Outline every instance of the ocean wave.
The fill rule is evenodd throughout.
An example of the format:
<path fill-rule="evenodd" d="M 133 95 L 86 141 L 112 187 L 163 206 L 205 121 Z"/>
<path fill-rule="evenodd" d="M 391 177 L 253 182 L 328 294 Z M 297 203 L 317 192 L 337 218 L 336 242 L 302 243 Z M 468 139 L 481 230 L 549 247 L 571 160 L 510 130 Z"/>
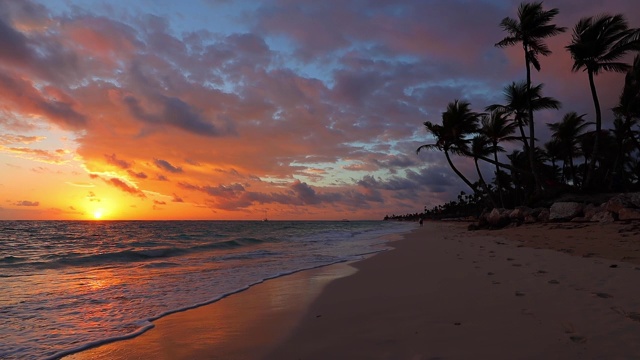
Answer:
<path fill-rule="evenodd" d="M 195 252 L 221 250 L 237 249 L 237 248 L 254 246 L 265 242 L 265 240 L 252 237 L 243 237 L 225 241 L 201 244 L 188 247 L 157 247 L 146 249 L 128 249 L 119 251 L 94 254 L 86 254 L 75 252 L 58 253 L 43 255 L 39 259 L 30 261 L 26 258 L 11 256 L 6 256 L 0 260 L 0 267 L 7 266 L 25 266 L 46 269 L 54 269 L 71 266 L 98 266 L 113 263 L 129 263 L 149 261 L 161 258 L 171 258 Z"/>

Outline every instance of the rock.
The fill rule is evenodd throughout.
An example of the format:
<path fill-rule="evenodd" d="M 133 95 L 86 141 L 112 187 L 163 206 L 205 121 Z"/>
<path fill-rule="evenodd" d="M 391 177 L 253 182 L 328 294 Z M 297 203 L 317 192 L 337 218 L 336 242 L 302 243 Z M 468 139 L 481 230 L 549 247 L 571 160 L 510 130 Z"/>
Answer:
<path fill-rule="evenodd" d="M 475 223 L 470 223 L 472 224 L 469 224 L 467 229 L 469 230 L 467 231 L 473 231 L 478 230 L 480 229 L 479 225 Z"/>
<path fill-rule="evenodd" d="M 549 220 L 569 220 L 573 218 L 578 217 L 582 213 L 583 209 L 583 205 L 579 203 L 575 202 L 556 202 L 551 206 L 550 211 Z"/>
<path fill-rule="evenodd" d="M 549 221 L 550 217 L 550 210 L 548 209 L 543 208 L 540 212 L 537 217 L 537 221 L 540 222 L 545 222 Z"/>
<path fill-rule="evenodd" d="M 530 224 L 535 223 L 537 222 L 537 218 L 535 216 L 531 215 L 527 215 L 526 217 L 525 215 L 524 222 L 526 224 Z"/>
<path fill-rule="evenodd" d="M 597 206 L 593 204 L 588 204 L 583 208 L 584 217 L 590 220 L 596 213 L 602 211 L 600 206 Z"/>
<path fill-rule="evenodd" d="M 640 220 L 640 209 L 624 208 L 623 208 L 619 210 L 618 215 L 619 220 Z"/>
<path fill-rule="evenodd" d="M 508 217 L 513 221 L 514 220 L 523 220 L 524 218 L 524 213 L 522 209 L 518 208 L 511 210 Z"/>
<path fill-rule="evenodd" d="M 626 208 L 640 208 L 640 193 L 622 193 L 624 194 L 619 194 L 609 199 L 605 205 L 605 209 L 616 214 L 618 214 L 621 209 Z"/>
<path fill-rule="evenodd" d="M 615 219 L 612 213 L 608 211 L 600 211 L 602 212 L 598 212 L 592 216 L 590 220 L 591 222 L 608 223 L 612 223 L 616 220 Z"/>
<path fill-rule="evenodd" d="M 500 208 L 494 208 L 489 214 L 487 219 L 489 224 L 494 227 L 502 227 L 506 225 L 510 222 L 509 215 L 509 211 L 505 209 Z"/>

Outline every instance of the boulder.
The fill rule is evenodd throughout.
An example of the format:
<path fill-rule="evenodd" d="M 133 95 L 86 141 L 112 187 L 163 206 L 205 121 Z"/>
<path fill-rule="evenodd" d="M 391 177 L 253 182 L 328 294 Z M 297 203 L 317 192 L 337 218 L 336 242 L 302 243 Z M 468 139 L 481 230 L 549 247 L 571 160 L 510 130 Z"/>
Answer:
<path fill-rule="evenodd" d="M 524 213 L 522 209 L 517 208 L 510 211 L 509 216 L 510 219 L 513 220 L 523 220 L 524 218 Z"/>
<path fill-rule="evenodd" d="M 609 199 L 605 205 L 605 209 L 613 213 L 618 214 L 621 209 L 626 208 L 640 208 L 640 193 L 622 193 L 624 194 L 619 194 Z"/>
<path fill-rule="evenodd" d="M 509 217 L 510 211 L 505 209 L 499 208 L 494 208 L 489 214 L 487 219 L 489 224 L 494 227 L 502 227 L 508 224 L 510 221 Z"/>
<path fill-rule="evenodd" d="M 528 215 L 531 215 L 535 217 L 538 217 L 543 210 L 549 210 L 543 207 L 537 207 L 539 208 L 530 209 Z"/>
<path fill-rule="evenodd" d="M 627 208 L 623 208 L 619 210 L 618 215 L 619 220 L 640 220 L 640 209 Z"/>
<path fill-rule="evenodd" d="M 601 211 L 596 213 L 592 216 L 590 220 L 591 222 L 608 223 L 612 223 L 616 220 L 615 219 L 612 213 L 608 211 Z"/>
<path fill-rule="evenodd" d="M 526 224 L 532 224 L 537 222 L 537 218 L 535 216 L 531 215 L 527 215 L 526 217 L 525 215 L 524 222 Z"/>
<path fill-rule="evenodd" d="M 550 210 L 545 208 L 543 208 L 539 213 L 537 217 L 537 221 L 540 222 L 545 222 L 549 221 L 550 217 Z"/>
<path fill-rule="evenodd" d="M 583 210 L 583 206 L 581 203 L 573 202 L 557 202 L 552 205 L 550 209 L 549 220 L 556 221 L 570 220 L 571 219 L 580 216 Z"/>
<path fill-rule="evenodd" d="M 599 206 L 592 204 L 588 204 L 583 208 L 584 217 L 590 220 L 596 213 L 602 211 L 600 206 Z"/>

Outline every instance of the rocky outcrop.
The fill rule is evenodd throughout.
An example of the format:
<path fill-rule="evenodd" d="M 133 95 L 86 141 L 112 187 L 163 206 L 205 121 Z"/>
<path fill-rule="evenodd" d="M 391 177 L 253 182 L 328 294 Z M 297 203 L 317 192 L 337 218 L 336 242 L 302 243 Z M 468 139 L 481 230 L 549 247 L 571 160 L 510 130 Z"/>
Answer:
<path fill-rule="evenodd" d="M 640 193 L 625 193 L 623 194 L 611 194 L 607 198 L 600 193 L 597 202 L 589 202 L 590 198 L 585 195 L 578 201 L 567 201 L 567 199 L 553 203 L 550 208 L 530 208 L 522 206 L 514 209 L 505 209 L 499 208 L 487 209 L 478 217 L 478 222 L 469 226 L 469 230 L 475 230 L 483 228 L 499 228 L 507 226 L 518 226 L 522 224 L 530 224 L 539 222 L 558 221 L 611 223 L 617 221 L 640 221 Z"/>

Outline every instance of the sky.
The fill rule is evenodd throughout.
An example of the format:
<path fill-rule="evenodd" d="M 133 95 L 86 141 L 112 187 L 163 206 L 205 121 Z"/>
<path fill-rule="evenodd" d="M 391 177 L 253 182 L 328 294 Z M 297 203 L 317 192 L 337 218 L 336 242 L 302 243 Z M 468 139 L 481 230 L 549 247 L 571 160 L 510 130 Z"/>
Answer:
<path fill-rule="evenodd" d="M 503 102 L 502 87 L 525 78 L 522 47 L 502 49 L 493 45 L 507 35 L 498 27 L 502 17 L 515 17 L 519 1 L 343 0 L 314 1 L 290 0 L 126 0 L 1 0 L 0 5 L 0 219 L 166 219 L 259 220 L 263 218 L 300 220 L 381 219 L 386 215 L 412 213 L 452 200 L 466 187 L 449 168 L 442 153 L 426 151 L 416 154 L 417 146 L 433 142 L 423 126 L 424 121 L 439 122 L 448 103 L 456 99 L 468 101 L 476 112 L 491 104 Z M 594 113 L 586 72 L 571 72 L 572 59 L 564 48 L 571 40 L 571 29 L 581 17 L 606 13 L 639 14 L 640 2 L 633 0 L 548 0 L 543 7 L 560 9 L 554 23 L 569 28 L 566 33 L 546 41 L 554 54 L 541 58 L 542 70 L 532 74 L 533 83 L 544 83 L 543 95 L 555 97 L 564 104 L 561 110 L 536 113 L 537 135 L 543 141 L 549 134 L 545 124 L 557 121 L 571 110 L 593 121 Z M 621 74 L 602 74 L 595 77 L 606 128 L 612 121 L 611 108 L 616 104 L 625 77 Z M 475 181 L 473 162 L 469 158 L 453 157 L 460 170 Z M 640 17 L 627 17 L 631 27 L 640 27 Z M 485 175 L 492 178 L 491 166 L 484 166 Z"/>

